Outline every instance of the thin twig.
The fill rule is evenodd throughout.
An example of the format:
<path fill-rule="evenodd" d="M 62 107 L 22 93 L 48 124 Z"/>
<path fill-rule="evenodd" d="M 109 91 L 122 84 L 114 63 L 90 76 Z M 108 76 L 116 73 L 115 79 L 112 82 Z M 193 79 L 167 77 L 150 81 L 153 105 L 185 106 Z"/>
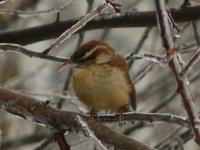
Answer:
<path fill-rule="evenodd" d="M 18 85 L 23 83 L 29 79 L 33 78 L 35 75 L 38 75 L 38 71 L 39 72 L 47 66 L 47 63 L 42 63 L 33 70 L 29 72 L 26 72 L 22 74 L 20 74 L 8 80 L 1 84 L 2 87 L 7 88 L 13 88 Z"/>
<path fill-rule="evenodd" d="M 26 55 L 30 57 L 34 57 L 42 59 L 50 60 L 51 61 L 63 63 L 67 65 L 67 64 L 71 64 L 71 60 L 68 58 L 64 58 L 56 56 L 47 55 L 43 55 L 43 53 L 37 52 L 30 50 L 29 50 L 22 46 L 17 44 L 5 43 L 0 43 L 0 50 L 7 52 L 17 52 Z M 135 54 L 131 53 L 127 55 L 124 57 L 128 60 L 143 59 L 157 63 L 161 65 L 166 65 L 169 60 L 164 56 L 163 55 L 151 54 L 146 53 L 144 54 Z"/>
<path fill-rule="evenodd" d="M 144 78 L 147 74 L 148 73 L 151 71 L 152 71 L 153 67 L 155 66 L 154 63 L 151 62 L 149 63 L 139 71 L 136 75 L 134 80 L 134 84 L 137 84 L 142 78 L 143 80 L 143 76 Z"/>
<path fill-rule="evenodd" d="M 42 134 L 32 135 L 32 134 L 27 136 L 21 137 L 20 137 L 13 139 L 5 139 L 7 138 L 2 139 L 0 146 L 1 144 L 1 150 L 5 150 L 9 149 L 13 147 L 17 148 L 21 146 L 24 146 L 28 144 L 31 144 L 39 142 L 43 139 L 49 135 L 45 134 Z"/>
<path fill-rule="evenodd" d="M 53 140 L 52 136 L 48 136 L 50 137 L 47 137 L 44 141 L 40 143 L 41 144 L 32 150 L 44 150 L 45 147 L 49 145 L 52 141 Z"/>
<path fill-rule="evenodd" d="M 0 4 L 2 4 L 8 1 L 9 0 L 0 0 Z"/>
<path fill-rule="evenodd" d="M 168 63 L 169 59 L 163 55 L 151 54 L 146 53 L 142 54 L 138 54 L 130 53 L 129 54 L 125 56 L 126 60 L 130 61 L 133 60 L 140 59 L 144 59 L 152 62 L 157 63 L 163 66 L 164 65 L 166 65 Z"/>
<path fill-rule="evenodd" d="M 10 51 L 21 53 L 30 57 L 34 57 L 48 60 L 57 62 L 64 63 L 70 62 L 70 59 L 68 58 L 57 57 L 49 55 L 47 55 L 43 56 L 42 53 L 38 52 L 35 52 L 27 49 L 21 46 L 22 45 L 7 43 L 0 43 L 0 50 L 7 52 L 12 52 Z"/>
<path fill-rule="evenodd" d="M 85 26 L 87 22 L 89 22 L 91 20 L 100 13 L 103 9 L 107 7 L 108 4 L 106 3 L 104 3 L 102 4 L 95 9 L 93 10 L 84 17 L 70 28 L 60 35 L 49 47 L 42 52 L 44 56 L 49 53 L 52 49 L 57 47 L 74 33 Z"/>
<path fill-rule="evenodd" d="M 189 140 L 193 138 L 193 134 L 191 130 L 192 129 L 187 129 L 186 131 L 178 133 L 176 136 L 182 141 L 182 145 L 181 143 L 182 147 L 184 142 L 185 143 L 189 141 Z M 172 145 L 172 140 L 175 140 L 170 138 L 173 138 L 169 136 L 169 138 L 168 138 L 164 141 L 163 142 L 158 144 L 155 146 L 157 148 L 158 146 L 160 150 L 167 150 L 175 148 L 176 149 L 178 148 L 176 144 L 173 148 Z"/>
<path fill-rule="evenodd" d="M 143 34 L 138 43 L 136 49 L 135 47 L 134 52 L 131 53 L 134 54 L 134 53 L 137 54 L 141 48 L 148 37 L 149 34 L 152 28 L 153 27 L 149 27 L 147 28 L 146 28 Z M 134 62 L 134 60 L 131 60 L 129 63 L 129 71 Z"/>
<path fill-rule="evenodd" d="M 169 8 L 167 6 L 166 8 L 168 15 L 167 14 L 168 18 L 168 19 L 170 23 L 170 24 L 174 30 L 175 34 L 174 32 L 175 36 L 175 37 L 179 37 L 180 35 L 180 31 L 181 31 L 178 27 L 171 14 L 171 12 Z"/>
<path fill-rule="evenodd" d="M 90 130 L 87 124 L 81 117 L 82 116 L 77 115 L 77 120 L 82 129 L 83 133 L 87 136 L 92 138 L 100 147 L 102 150 L 107 150 L 107 149 L 102 143 L 95 135 L 93 132 L 93 131 Z"/>
<path fill-rule="evenodd" d="M 193 21 L 191 22 L 193 29 L 194 35 L 195 41 L 196 39 L 196 43 L 199 47 L 200 45 L 200 40 L 199 31 L 197 25 L 195 21 Z"/>
<path fill-rule="evenodd" d="M 200 58 L 200 48 L 199 48 L 192 58 L 191 58 L 182 70 L 180 74 L 182 75 L 187 73 L 191 68 L 193 65 L 193 63 L 194 65 L 196 61 L 200 59 L 199 56 Z"/>
<path fill-rule="evenodd" d="M 29 27 L 29 28 L 12 31 L 9 31 L 0 33 L 0 38 L 2 43 L 13 43 L 22 44 L 24 45 L 52 38 L 56 38 L 80 20 L 80 18 L 76 18 L 78 19 L 73 19 L 64 21 L 54 22 L 49 24 L 41 25 L 34 27 Z M 136 27 L 140 27 L 155 26 L 157 25 L 156 20 L 156 15 L 155 11 L 137 11 L 137 13 L 135 12 L 122 13 L 121 12 L 119 16 L 112 14 L 107 14 L 99 16 L 95 19 L 94 19 L 89 22 L 82 28 L 75 33 L 79 33 L 85 31 L 96 29 L 102 29 L 102 25 L 105 28 L 115 28 Z M 172 14 L 172 17 L 175 18 L 176 22 L 184 22 L 194 20 L 199 20 L 200 18 L 200 6 L 192 6 L 194 7 L 190 7 L 183 9 L 180 8 L 178 9 L 171 8 L 170 10 Z M 84 16 L 80 17 L 83 18 Z"/>
<path fill-rule="evenodd" d="M 173 92 L 169 94 L 168 94 L 166 98 L 162 99 L 162 101 L 159 100 L 160 103 L 156 105 L 151 109 L 148 111 L 151 113 L 155 113 L 162 109 L 162 108 L 166 107 L 166 105 L 172 102 L 178 94 L 175 90 L 174 92 Z M 137 124 L 132 127 L 124 131 L 124 132 L 126 135 L 129 134 L 135 130 L 135 129 L 144 127 L 146 124 L 143 122 L 138 122 L 140 123 L 135 123 Z M 193 73 L 192 76 L 189 80 L 191 83 L 196 81 L 200 75 L 200 70 L 198 73 L 197 71 L 194 75 Z M 186 133 L 185 135 L 184 133 L 184 138 L 185 136 L 187 140 L 183 140 L 186 142 L 192 138 L 193 136 L 193 135 L 188 137 L 188 139 Z M 192 133 L 191 131 L 190 134 Z"/>
<path fill-rule="evenodd" d="M 117 2 L 113 2 L 112 0 L 106 0 L 104 1 L 108 4 L 110 4 L 110 6 L 114 9 L 115 13 L 119 14 L 121 11 L 121 7 L 122 5 L 121 4 Z"/>
<path fill-rule="evenodd" d="M 68 6 L 72 1 L 73 0 L 69 0 L 64 4 L 63 4 L 57 8 L 53 8 L 45 10 L 35 11 L 30 11 L 14 10 L 4 9 L 0 9 L 0 14 L 7 15 L 14 15 L 18 16 L 27 17 L 39 15 L 43 14 L 56 13 L 60 12 L 67 8 Z"/>

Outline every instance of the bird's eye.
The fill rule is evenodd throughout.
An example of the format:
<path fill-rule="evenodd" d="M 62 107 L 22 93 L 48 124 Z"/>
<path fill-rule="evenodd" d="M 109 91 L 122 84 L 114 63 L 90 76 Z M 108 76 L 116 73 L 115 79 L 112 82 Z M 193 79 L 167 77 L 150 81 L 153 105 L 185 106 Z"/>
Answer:
<path fill-rule="evenodd" d="M 80 65 L 81 64 L 84 64 L 85 63 L 85 59 L 83 59 L 79 60 Z"/>

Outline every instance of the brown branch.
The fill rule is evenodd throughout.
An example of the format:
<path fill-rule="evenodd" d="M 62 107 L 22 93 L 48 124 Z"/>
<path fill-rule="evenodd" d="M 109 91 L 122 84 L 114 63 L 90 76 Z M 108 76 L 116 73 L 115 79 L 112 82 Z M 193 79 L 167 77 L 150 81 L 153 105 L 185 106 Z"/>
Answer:
<path fill-rule="evenodd" d="M 47 55 L 43 56 L 42 53 L 29 50 L 25 48 L 20 45 L 16 44 L 4 43 L 0 43 L 0 50 L 7 52 L 16 52 L 26 55 L 30 57 L 34 57 L 42 59 L 44 59 L 57 62 L 66 63 L 68 62 L 69 64 L 70 60 L 71 59 L 65 58 L 57 57 L 49 55 Z"/>
<path fill-rule="evenodd" d="M 7 15 L 11 15 L 18 16 L 27 17 L 39 15 L 43 14 L 58 13 L 66 9 L 71 2 L 73 0 L 70 0 L 68 1 L 57 8 L 53 8 L 45 10 L 28 11 L 16 10 L 4 9 L 0 9 L 0 14 Z"/>
<path fill-rule="evenodd" d="M 47 55 L 51 50 L 56 48 L 57 47 L 63 42 L 67 39 L 73 34 L 82 28 L 91 20 L 97 15 L 105 8 L 106 8 L 108 4 L 106 3 L 104 3 L 100 5 L 95 9 L 90 12 L 85 16 L 81 19 L 68 29 L 64 32 L 54 41 L 50 44 L 51 45 L 47 47 L 42 53 L 43 56 Z"/>
<path fill-rule="evenodd" d="M 54 138 L 54 139 L 58 145 L 60 149 L 61 150 L 70 150 L 70 147 L 66 140 L 65 141 L 64 133 L 60 132 L 55 132 L 53 136 Z"/>
<path fill-rule="evenodd" d="M 185 108 L 188 115 L 189 121 L 197 143 L 200 144 L 200 135 L 199 131 L 195 126 L 195 120 L 196 120 L 198 116 L 196 111 L 195 106 L 193 103 L 194 101 L 190 91 L 187 85 L 187 79 L 186 75 L 182 76 L 179 75 L 179 72 L 181 69 L 180 63 L 178 61 L 177 54 L 175 53 L 174 52 L 173 57 L 169 62 L 169 66 L 173 73 L 175 77 L 178 88 L 178 91 L 182 98 L 183 103 Z M 155 0 L 157 15 L 158 20 L 158 24 L 160 28 L 162 41 L 163 41 L 163 45 L 165 49 L 167 54 L 168 54 L 171 49 L 173 49 L 173 45 L 172 38 L 170 34 L 170 28 L 169 23 L 167 19 L 167 13 L 164 1 L 160 0 Z"/>
<path fill-rule="evenodd" d="M 15 43 L 24 45 L 44 40 L 58 37 L 61 34 L 73 25 L 78 21 L 81 19 L 71 19 L 73 20 L 69 20 L 60 22 L 55 22 L 48 24 L 19 30 L 0 33 L 0 42 L 3 43 Z M 106 28 L 135 27 L 140 27 L 155 26 L 157 25 L 156 20 L 156 15 L 155 11 L 147 11 L 145 12 L 134 12 L 121 14 L 120 16 L 108 15 L 106 15 L 100 16 L 93 20 L 87 23 L 87 25 L 77 32 L 76 33 L 89 30 Z M 180 9 L 173 9 L 175 8 L 170 9 L 172 16 L 177 23 L 180 22 L 184 22 L 194 20 L 199 20 L 200 18 L 200 6 L 196 6 L 192 7 L 188 7 L 183 9 L 179 8 Z"/>
<path fill-rule="evenodd" d="M 152 28 L 153 27 L 150 27 L 146 28 L 144 32 L 137 45 L 136 48 L 135 47 L 133 51 L 132 52 L 132 56 L 134 53 L 137 54 L 139 52 L 142 47 L 144 43 L 147 39 L 150 32 Z M 129 63 L 129 71 L 134 63 L 134 60 L 130 60 Z"/>
<path fill-rule="evenodd" d="M 194 56 L 190 59 L 186 65 L 182 70 L 180 74 L 182 75 L 188 72 L 188 71 L 195 62 L 199 59 L 200 55 L 200 49 L 198 49 Z"/>
<path fill-rule="evenodd" d="M 173 149 L 173 148 L 178 149 L 179 147 L 178 148 L 178 143 L 174 144 L 172 148 L 172 139 L 173 141 L 174 139 L 173 137 L 169 137 L 163 141 L 162 142 L 157 144 L 157 145 L 154 147 L 159 149 L 162 150 L 166 150 Z M 183 142 L 181 143 L 185 143 L 187 142 L 191 139 L 193 138 L 193 134 L 191 130 L 192 129 L 189 129 L 184 132 L 178 133 L 178 136 L 176 133 L 175 137 L 179 137 L 177 138 Z M 181 146 L 183 146 L 182 144 Z"/>
<path fill-rule="evenodd" d="M 82 118 L 81 116 L 77 116 L 77 120 L 79 123 L 79 124 L 81 127 L 84 134 L 85 135 L 92 138 L 92 140 L 93 138 L 95 142 L 99 145 L 102 150 L 107 150 L 107 149 L 103 144 L 95 135 L 93 132 L 94 131 L 91 131 L 87 124 Z"/>
<path fill-rule="evenodd" d="M 30 57 L 34 57 L 42 59 L 44 59 L 56 62 L 64 63 L 64 65 L 71 64 L 72 64 L 71 60 L 68 58 L 64 58 L 48 55 L 44 55 L 42 51 L 42 53 L 29 50 L 22 46 L 17 44 L 5 43 L 0 43 L 0 50 L 7 52 L 15 52 L 20 53 L 26 55 Z M 138 55 L 136 54 L 131 53 L 127 55 L 124 57 L 128 60 L 143 59 L 157 63 L 161 65 L 166 65 L 166 64 L 168 60 L 167 58 L 161 55 L 151 54 L 140 54 Z"/>
<path fill-rule="evenodd" d="M 120 3 L 111 1 L 112 0 L 105 0 L 106 3 L 111 5 L 111 6 L 118 15 L 121 11 L 121 7 L 122 5 Z"/>
<path fill-rule="evenodd" d="M 189 127 L 189 123 L 187 119 L 187 118 L 182 117 L 170 114 L 164 113 L 145 113 L 135 112 L 131 112 L 129 113 L 124 113 L 122 119 L 122 121 L 140 121 L 152 123 L 155 122 L 164 122 L 179 125 L 186 127 Z M 99 121 L 104 122 L 108 122 L 113 123 L 111 122 L 116 122 L 120 119 L 114 114 L 111 114 L 107 115 L 102 115 L 98 116 L 99 120 Z"/>
<path fill-rule="evenodd" d="M 13 114 L 21 117 L 27 119 L 31 119 L 36 123 L 41 124 L 47 127 L 52 129 L 52 128 L 57 130 L 61 132 L 77 130 L 80 130 L 80 127 L 76 119 L 78 114 L 74 112 L 64 111 L 59 110 L 47 105 L 42 102 L 18 93 L 12 92 L 8 90 L 2 89 L 0 87 L 0 108 L 5 110 Z M 135 140 L 122 135 L 115 132 L 108 127 L 97 121 L 89 119 L 84 119 L 84 120 L 88 125 L 93 132 L 94 132 L 95 136 L 103 142 L 108 143 L 106 144 L 114 145 L 116 148 L 130 150 L 134 149 L 137 150 L 148 150 L 152 149 L 139 142 Z"/>
<path fill-rule="evenodd" d="M 15 147 L 15 148 L 19 147 L 23 145 L 23 146 L 29 144 L 31 144 L 39 142 L 43 139 L 49 135 L 46 134 L 41 134 L 37 135 L 30 135 L 22 137 L 18 137 L 14 139 L 2 139 L 1 144 L 1 150 L 5 150 Z"/>

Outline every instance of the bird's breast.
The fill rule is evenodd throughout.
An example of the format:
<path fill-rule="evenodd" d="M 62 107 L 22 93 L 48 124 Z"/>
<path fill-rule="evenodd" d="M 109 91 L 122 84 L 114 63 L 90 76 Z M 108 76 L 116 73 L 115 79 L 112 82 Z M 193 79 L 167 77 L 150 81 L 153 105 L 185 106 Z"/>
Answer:
<path fill-rule="evenodd" d="M 106 64 L 103 64 L 99 65 L 94 65 L 86 68 L 80 69 L 76 69 L 74 70 L 73 83 L 74 90 L 78 98 L 85 104 L 91 107 L 103 109 L 116 108 L 123 106 L 127 104 L 129 99 L 130 88 L 128 84 L 127 83 L 125 75 L 121 70 L 115 67 L 110 66 Z"/>

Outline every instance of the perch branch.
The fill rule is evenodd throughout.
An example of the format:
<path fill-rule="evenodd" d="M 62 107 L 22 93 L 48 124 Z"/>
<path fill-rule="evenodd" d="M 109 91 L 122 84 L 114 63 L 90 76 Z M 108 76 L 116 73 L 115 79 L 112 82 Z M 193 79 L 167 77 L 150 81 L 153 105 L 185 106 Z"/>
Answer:
<path fill-rule="evenodd" d="M 21 117 L 25 119 L 30 119 L 35 122 L 51 129 L 54 129 L 61 132 L 77 130 L 80 130 L 81 128 L 78 123 L 76 119 L 76 118 L 78 114 L 74 112 L 63 111 L 54 108 L 32 98 L 28 97 L 18 93 L 12 92 L 8 90 L 2 89 L 0 87 L 0 108 L 5 110 L 13 114 Z M 117 148 L 120 149 L 132 150 L 133 148 L 136 150 L 149 150 L 152 149 L 143 144 L 135 140 L 122 135 L 115 132 L 106 126 L 101 123 L 94 120 L 88 119 L 87 119 L 79 114 L 82 117 L 89 127 L 93 132 L 98 139 L 108 144 L 113 145 Z"/>

